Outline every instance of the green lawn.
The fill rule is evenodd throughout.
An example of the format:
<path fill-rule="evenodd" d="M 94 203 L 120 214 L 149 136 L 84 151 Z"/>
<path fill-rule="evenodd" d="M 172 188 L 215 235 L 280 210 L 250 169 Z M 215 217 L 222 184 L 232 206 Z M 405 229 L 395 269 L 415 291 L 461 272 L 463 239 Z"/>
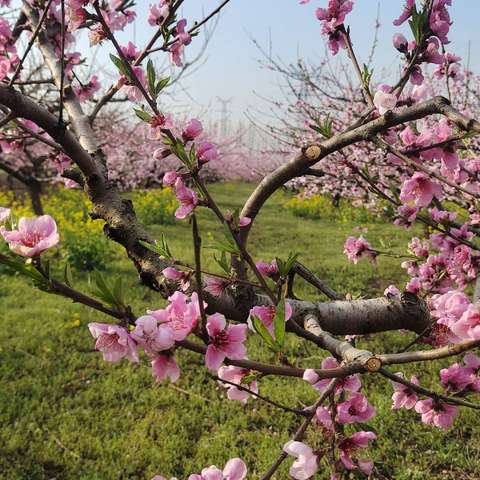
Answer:
<path fill-rule="evenodd" d="M 199 356 L 183 352 L 177 355 L 183 373 L 175 385 L 154 383 L 146 363 L 136 365 L 126 362 L 114 365 L 103 362 L 100 354 L 92 350 L 94 343 L 86 327 L 89 322 L 110 320 L 86 308 L 32 289 L 25 279 L 0 272 L 0 423 L 0 478 L 11 480 L 69 479 L 86 480 L 150 479 L 155 473 L 182 479 L 208 465 L 222 466 L 229 457 L 241 456 L 249 467 L 249 479 L 258 479 L 279 454 L 281 447 L 298 425 L 300 419 L 257 401 L 249 401 L 246 406 L 226 400 L 224 392 L 210 378 Z M 476 411 L 463 411 L 452 429 L 446 433 L 424 426 L 412 412 L 390 413 L 392 387 L 379 377 L 365 377 L 365 390 L 378 413 L 367 427 L 377 432 L 378 440 L 370 450 L 380 474 L 397 480 L 418 479 L 480 479 L 480 423 Z M 251 252 L 256 259 L 269 259 L 290 250 L 300 251 L 302 262 L 309 266 L 334 288 L 358 296 L 380 295 L 391 282 L 401 287 L 405 278 L 396 259 L 380 258 L 376 267 L 364 261 L 356 266 L 348 264 L 342 252 L 344 239 L 353 232 L 353 226 L 298 218 L 281 208 L 287 194 L 277 194 L 266 206 L 251 235 Z M 106 275 L 123 275 L 129 303 L 139 315 L 149 308 L 160 308 L 164 302 L 159 296 L 138 284 L 134 268 L 117 248 Z M 302 381 L 267 378 L 260 383 L 260 392 L 280 402 L 295 406 L 311 404 L 316 393 Z M 191 235 L 187 221 L 173 225 L 151 227 L 154 234 L 166 233 L 175 257 L 191 260 Z M 403 251 L 411 234 L 386 224 L 368 225 L 367 239 L 379 246 L 381 239 L 398 251 Z M 323 353 L 313 346 L 288 338 L 287 357 L 300 366 L 318 366 Z M 224 209 L 238 206 L 251 190 L 251 185 L 213 185 L 212 192 Z M 377 351 L 395 350 L 412 336 L 395 333 L 362 340 L 359 344 Z M 218 235 L 219 227 L 208 213 L 202 213 L 200 227 L 203 238 Z M 269 352 L 261 348 L 257 338 L 250 338 L 249 358 L 273 361 Z M 420 366 L 417 372 L 428 386 L 430 372 L 438 371 L 439 363 Z M 87 274 L 75 273 L 75 287 L 88 291 Z M 316 298 L 313 290 L 299 282 L 297 295 Z M 288 460 L 276 478 L 287 479 Z M 330 475 L 324 471 L 317 478 L 327 479 Z M 407 375 L 415 370 L 405 367 Z M 311 443 L 321 441 L 310 436 Z M 212 263 L 205 257 L 207 268 Z"/>

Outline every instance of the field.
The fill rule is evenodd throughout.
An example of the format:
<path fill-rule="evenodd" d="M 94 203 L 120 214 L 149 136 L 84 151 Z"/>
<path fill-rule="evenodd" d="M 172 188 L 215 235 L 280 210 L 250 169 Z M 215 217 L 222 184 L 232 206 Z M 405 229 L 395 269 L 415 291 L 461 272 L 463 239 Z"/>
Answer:
<path fill-rule="evenodd" d="M 249 401 L 246 406 L 226 400 L 224 392 L 209 376 L 200 357 L 184 352 L 177 355 L 183 373 L 177 384 L 155 384 L 145 364 L 137 366 L 126 362 L 116 365 L 104 363 L 100 354 L 93 351 L 93 341 L 86 326 L 91 321 L 109 321 L 101 315 L 66 300 L 32 289 L 26 279 L 0 272 L 0 425 L 0 478 L 8 480 L 74 479 L 89 480 L 150 479 L 157 473 L 182 479 L 210 464 L 222 466 L 229 457 L 241 456 L 249 467 L 249 479 L 258 479 L 279 454 L 281 447 L 298 425 L 299 419 L 258 401 Z M 370 451 L 383 478 L 399 480 L 448 479 L 463 480 L 480 478 L 480 423 L 477 411 L 463 411 L 452 429 L 446 433 L 424 426 L 416 414 L 409 412 L 390 413 L 392 387 L 382 377 L 365 377 L 364 388 L 378 415 L 365 427 L 377 432 L 378 440 Z M 391 282 L 402 288 L 404 277 L 397 258 L 380 258 L 376 267 L 364 261 L 356 266 L 349 264 L 342 252 L 345 238 L 353 232 L 354 225 L 298 218 L 281 207 L 288 197 L 286 193 L 278 193 L 266 206 L 251 237 L 251 251 L 255 258 L 268 260 L 289 250 L 301 252 L 300 260 L 336 289 L 357 296 L 380 295 Z M 159 308 L 164 304 L 160 296 L 138 285 L 134 268 L 116 247 L 114 258 L 108 265 L 106 276 L 122 276 L 126 285 L 127 297 L 136 313 L 141 314 L 148 308 Z M 266 378 L 260 384 L 261 393 L 279 402 L 293 406 L 309 405 L 315 398 L 314 392 L 305 382 Z M 187 221 L 169 225 L 153 225 L 150 230 L 158 237 L 165 231 L 175 256 L 190 261 L 192 240 Z M 399 252 L 404 251 L 411 234 L 386 223 L 369 224 L 367 238 L 375 245 L 380 245 L 380 238 Z M 289 337 L 287 352 L 289 359 L 301 367 L 318 365 L 324 353 Z M 211 190 L 223 208 L 235 208 L 253 188 L 245 184 L 214 185 Z M 360 344 L 376 351 L 391 351 L 408 342 L 411 335 L 397 333 L 362 339 Z M 201 233 L 205 240 L 218 234 L 218 227 L 209 213 L 201 213 Z M 256 337 L 249 340 L 249 358 L 272 361 L 270 353 L 261 347 Z M 74 272 L 75 287 L 89 291 L 87 274 Z M 315 298 L 316 292 L 298 282 L 297 296 Z M 276 478 L 287 479 L 288 460 Z M 421 366 L 425 370 L 438 371 L 439 363 Z M 209 251 L 205 251 L 205 264 L 211 267 Z M 326 471 L 319 478 L 330 478 Z M 415 370 L 406 368 L 407 375 Z"/>

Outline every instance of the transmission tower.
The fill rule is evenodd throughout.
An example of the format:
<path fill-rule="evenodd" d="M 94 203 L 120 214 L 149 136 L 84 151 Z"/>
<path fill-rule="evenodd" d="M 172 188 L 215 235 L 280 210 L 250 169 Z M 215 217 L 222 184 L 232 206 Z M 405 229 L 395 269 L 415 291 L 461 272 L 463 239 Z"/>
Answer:
<path fill-rule="evenodd" d="M 228 130 L 229 115 L 233 112 L 228 108 L 233 99 L 233 98 L 226 99 L 222 99 L 222 98 L 217 96 L 217 100 L 221 103 L 222 107 L 219 111 L 221 115 L 221 135 L 223 138 L 227 136 Z"/>

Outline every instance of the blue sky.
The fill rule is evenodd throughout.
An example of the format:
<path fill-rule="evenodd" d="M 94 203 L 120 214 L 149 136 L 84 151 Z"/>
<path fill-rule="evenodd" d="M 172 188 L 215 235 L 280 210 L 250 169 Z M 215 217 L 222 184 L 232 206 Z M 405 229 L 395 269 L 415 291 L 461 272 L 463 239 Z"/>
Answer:
<path fill-rule="evenodd" d="M 311 0 L 309 5 L 299 5 L 297 0 L 231 0 L 221 15 L 217 28 L 208 46 L 203 67 L 182 82 L 189 95 L 180 94 L 175 98 L 181 106 L 193 105 L 194 110 L 209 105 L 211 117 L 216 117 L 219 105 L 214 102 L 217 95 L 226 98 L 233 98 L 231 106 L 235 118 L 241 118 L 243 112 L 248 106 L 260 104 L 254 92 L 264 96 L 277 96 L 276 79 L 272 72 L 260 68 L 257 61 L 261 57 L 250 38 L 254 38 L 263 45 L 267 46 L 271 38 L 273 51 L 281 56 L 286 62 L 295 60 L 299 55 L 312 61 L 319 61 L 325 56 L 325 48 L 318 21 L 314 15 L 315 8 L 326 5 L 327 0 Z M 379 4 L 381 28 L 379 32 L 380 46 L 376 53 L 374 64 L 378 73 L 385 68 L 392 72 L 398 63 L 396 52 L 391 45 L 392 34 L 399 29 L 391 24 L 399 14 L 404 2 L 399 0 L 356 0 L 354 10 L 347 18 L 355 48 L 360 60 L 365 60 L 368 56 L 373 38 L 376 13 Z M 449 49 L 466 58 L 469 39 L 472 53 L 471 66 L 478 71 L 480 67 L 480 59 L 477 53 L 480 46 L 480 0 L 454 0 L 450 10 L 454 24 L 450 33 L 451 44 Z M 138 17 L 136 27 L 122 35 L 122 44 L 135 36 L 138 45 L 143 45 L 154 31 L 145 21 L 149 0 L 138 0 Z M 181 12 L 190 22 L 201 18 L 219 4 L 221 0 L 187 0 Z M 193 53 L 201 42 L 197 38 L 189 49 Z M 400 30 L 407 34 L 408 27 L 403 26 Z"/>

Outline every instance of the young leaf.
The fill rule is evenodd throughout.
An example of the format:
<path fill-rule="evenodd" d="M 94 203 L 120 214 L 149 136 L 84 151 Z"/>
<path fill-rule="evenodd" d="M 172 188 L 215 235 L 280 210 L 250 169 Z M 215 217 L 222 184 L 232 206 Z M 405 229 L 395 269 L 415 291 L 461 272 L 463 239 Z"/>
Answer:
<path fill-rule="evenodd" d="M 158 96 L 161 91 L 168 85 L 170 81 L 170 77 L 166 77 L 166 78 L 159 80 L 155 88 L 155 96 Z"/>
<path fill-rule="evenodd" d="M 9 258 L 2 258 L 1 263 L 2 263 L 21 274 L 30 277 L 34 281 L 37 286 L 44 285 L 42 286 L 47 286 L 48 284 L 42 274 L 39 273 L 32 265 L 23 263 L 13 259 Z"/>
<path fill-rule="evenodd" d="M 157 95 L 155 81 L 156 83 L 156 73 L 151 59 L 149 59 L 147 63 L 147 76 L 149 93 L 153 96 L 152 97 L 156 98 Z"/>
<path fill-rule="evenodd" d="M 120 72 L 122 74 L 128 79 L 130 79 L 130 75 L 128 69 L 124 63 L 122 59 L 119 58 L 112 54 L 110 54 L 110 58 L 111 60 Z"/>
<path fill-rule="evenodd" d="M 218 265 L 222 268 L 222 270 L 228 274 L 230 273 L 230 266 L 227 260 L 227 258 L 225 252 L 222 252 L 221 255 L 220 259 L 218 258 L 214 255 L 214 259 Z"/>
<path fill-rule="evenodd" d="M 117 305 L 125 306 L 123 291 L 122 277 L 121 279 L 120 275 L 116 280 L 113 289 L 113 295 L 116 301 Z"/>
<path fill-rule="evenodd" d="M 70 287 L 72 287 L 73 283 L 73 278 L 70 265 L 68 262 L 65 264 L 64 273 L 64 280 L 66 284 Z"/>
<path fill-rule="evenodd" d="M 275 315 L 274 320 L 274 329 L 275 339 L 279 346 L 283 346 L 284 342 L 286 326 L 285 323 L 285 301 L 281 300 L 277 306 Z"/>
<path fill-rule="evenodd" d="M 97 289 L 95 292 L 96 296 L 108 304 L 115 307 L 119 306 L 116 299 L 114 295 L 106 283 L 102 275 L 97 271 L 93 272 L 95 284 Z"/>
<path fill-rule="evenodd" d="M 163 259 L 172 259 L 173 256 L 168 245 L 166 237 L 163 232 L 161 237 L 160 242 L 155 242 L 155 244 L 149 243 L 144 241 L 140 241 L 140 244 L 146 248 L 154 252 L 159 254 Z"/>
<path fill-rule="evenodd" d="M 135 109 L 134 107 L 134 111 L 138 118 L 147 123 L 150 123 L 152 116 L 144 110 L 142 109 Z"/>
<path fill-rule="evenodd" d="M 267 345 L 267 346 L 275 352 L 279 352 L 279 346 L 271 336 L 269 332 L 261 320 L 255 316 L 251 316 L 253 328 L 257 332 Z"/>

